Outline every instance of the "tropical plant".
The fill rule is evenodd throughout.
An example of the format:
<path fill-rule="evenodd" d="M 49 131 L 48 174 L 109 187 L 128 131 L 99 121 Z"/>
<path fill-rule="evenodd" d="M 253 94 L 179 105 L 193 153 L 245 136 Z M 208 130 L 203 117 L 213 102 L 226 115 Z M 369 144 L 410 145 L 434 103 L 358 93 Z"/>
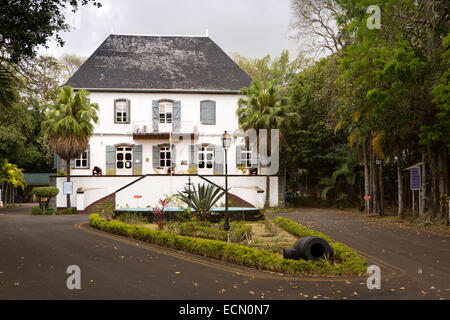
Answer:
<path fill-rule="evenodd" d="M 2 191 L 4 191 L 4 195 L 5 203 L 14 203 L 15 190 L 18 186 L 23 189 L 25 188 L 25 182 L 23 174 L 23 169 L 18 168 L 17 165 L 8 162 L 7 159 L 2 159 L 0 162 L 0 180 L 2 183 Z M 9 198 L 8 195 L 8 189 L 9 191 Z"/>
<path fill-rule="evenodd" d="M 88 148 L 89 138 L 93 132 L 93 124 L 98 122 L 97 112 L 99 108 L 98 103 L 88 103 L 87 99 L 89 92 L 85 90 L 80 90 L 75 93 L 72 87 L 66 86 L 62 88 L 59 88 L 57 97 L 52 104 L 47 105 L 46 119 L 42 125 L 48 136 L 51 150 L 57 154 L 66 161 L 67 169 L 67 181 L 70 181 L 70 160 L 77 157 Z M 67 198 L 67 207 L 71 207 L 70 200 L 70 196 L 68 193 Z"/>
<path fill-rule="evenodd" d="M 19 97 L 18 94 L 16 81 L 4 64 L 0 64 L 0 111 L 4 112 L 2 111 L 9 109 L 17 102 Z"/>
<path fill-rule="evenodd" d="M 31 192 L 31 194 L 38 196 L 39 206 L 43 211 L 47 209 L 51 198 L 55 196 L 59 193 L 59 189 L 55 187 L 34 187 Z"/>
<path fill-rule="evenodd" d="M 185 186 L 183 191 L 179 192 L 178 191 L 178 195 L 183 202 L 190 208 L 197 213 L 198 217 L 202 220 L 206 220 L 209 216 L 211 209 L 217 202 L 225 193 L 222 189 L 216 186 L 210 184 L 206 185 L 205 183 L 201 184 L 199 183 L 196 188 L 195 184 L 192 189 Z"/>

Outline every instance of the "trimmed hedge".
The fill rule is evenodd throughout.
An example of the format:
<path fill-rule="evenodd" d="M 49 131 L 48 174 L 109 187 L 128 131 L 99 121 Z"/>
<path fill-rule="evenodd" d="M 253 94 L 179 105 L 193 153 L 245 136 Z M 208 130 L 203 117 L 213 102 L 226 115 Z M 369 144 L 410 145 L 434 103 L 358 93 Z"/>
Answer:
<path fill-rule="evenodd" d="M 342 262 L 337 268 L 342 268 L 342 271 L 346 270 L 350 270 L 357 274 L 362 274 L 366 272 L 367 265 L 367 261 L 363 259 L 353 250 L 349 247 L 341 243 L 337 242 L 333 242 L 331 238 L 318 231 L 312 230 L 298 224 L 291 219 L 279 216 L 275 217 L 275 223 L 279 226 L 286 231 L 299 238 L 309 236 L 320 237 L 326 240 L 334 249 L 334 256 Z"/>
<path fill-rule="evenodd" d="M 73 214 L 77 214 L 77 209 L 75 208 L 68 208 L 60 210 L 54 210 L 52 211 L 48 209 L 47 210 L 43 210 L 39 207 L 41 206 L 35 206 L 30 209 L 30 214 L 33 215 L 58 215 Z"/>
<path fill-rule="evenodd" d="M 244 245 L 229 243 L 223 241 L 195 238 L 177 235 L 136 225 L 131 225 L 115 220 L 107 221 L 104 219 L 100 218 L 99 214 L 91 214 L 89 218 L 89 222 L 91 226 L 104 231 L 171 248 L 185 251 L 204 256 L 245 266 L 277 272 L 292 274 L 315 275 L 355 275 L 361 273 L 361 269 L 348 268 L 352 266 L 348 264 L 344 266 L 338 265 L 333 265 L 326 261 L 322 260 L 315 262 L 300 260 L 283 259 L 275 254 L 267 251 L 248 247 Z"/>

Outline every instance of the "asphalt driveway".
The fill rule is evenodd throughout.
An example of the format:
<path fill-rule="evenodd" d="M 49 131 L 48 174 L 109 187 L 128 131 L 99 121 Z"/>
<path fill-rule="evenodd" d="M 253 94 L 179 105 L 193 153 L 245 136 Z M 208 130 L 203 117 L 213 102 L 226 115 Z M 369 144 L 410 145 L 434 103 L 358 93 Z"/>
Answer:
<path fill-rule="evenodd" d="M 0 211 L 0 299 L 252 299 L 450 299 L 450 250 L 448 239 L 435 236 L 419 235 L 413 232 L 388 228 L 354 220 L 350 217 L 331 212 L 327 213 L 304 210 L 297 213 L 282 214 L 326 233 L 336 240 L 343 242 L 365 254 L 370 263 L 379 264 L 382 269 L 382 290 L 369 290 L 366 286 L 366 277 L 334 278 L 294 277 L 259 271 L 148 244 L 112 235 L 90 228 L 87 224 L 88 215 L 52 216 L 32 216 L 27 214 L 28 206 Z M 78 265 L 81 270 L 81 290 L 69 290 L 65 284 L 69 275 L 65 272 L 69 265 Z"/>

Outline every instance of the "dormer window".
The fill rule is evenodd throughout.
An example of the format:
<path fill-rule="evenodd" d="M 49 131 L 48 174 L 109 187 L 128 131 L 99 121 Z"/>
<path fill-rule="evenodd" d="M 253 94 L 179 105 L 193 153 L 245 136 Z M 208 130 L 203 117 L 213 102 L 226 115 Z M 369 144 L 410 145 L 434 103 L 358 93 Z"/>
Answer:
<path fill-rule="evenodd" d="M 172 123 L 172 117 L 173 107 L 173 103 L 168 101 L 162 101 L 164 102 L 159 102 L 159 123 L 163 123 L 161 124 L 168 123 Z"/>
<path fill-rule="evenodd" d="M 130 123 L 130 100 L 126 99 L 116 99 L 114 103 L 114 105 L 115 123 Z"/>

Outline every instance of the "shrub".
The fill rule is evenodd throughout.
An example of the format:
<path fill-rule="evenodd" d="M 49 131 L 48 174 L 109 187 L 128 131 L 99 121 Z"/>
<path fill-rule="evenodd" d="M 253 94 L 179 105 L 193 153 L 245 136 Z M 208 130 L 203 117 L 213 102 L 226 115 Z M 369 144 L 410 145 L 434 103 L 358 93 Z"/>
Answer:
<path fill-rule="evenodd" d="M 45 213 L 46 212 L 39 207 L 41 206 L 35 206 L 30 209 L 30 214 L 33 215 L 44 215 Z"/>
<path fill-rule="evenodd" d="M 119 221 L 129 224 L 134 225 L 140 225 L 147 224 L 148 222 L 147 218 L 143 216 L 142 215 L 142 214 L 127 213 L 123 213 L 118 217 Z"/>
<path fill-rule="evenodd" d="M 270 237 L 275 236 L 279 233 L 277 226 L 274 221 L 267 219 L 265 220 L 264 221 L 264 225 L 266 234 L 265 235 Z"/>
<path fill-rule="evenodd" d="M 131 225 L 117 220 L 106 221 L 100 218 L 98 214 L 92 214 L 89 218 L 89 222 L 91 226 L 104 231 L 109 232 L 143 241 L 193 253 L 212 258 L 237 264 L 264 270 L 293 274 L 352 275 L 363 273 L 365 269 L 362 271 L 349 265 L 341 266 L 332 265 L 323 259 L 317 262 L 299 260 L 283 259 L 272 252 L 248 247 L 244 245 L 215 240 L 194 238 L 183 236 L 179 236 L 162 231 L 150 229 L 142 226 Z"/>
<path fill-rule="evenodd" d="M 76 214 L 78 213 L 77 208 L 71 207 L 73 208 L 68 208 L 61 210 L 54 211 L 53 214 L 57 215 L 72 214 Z"/>
<path fill-rule="evenodd" d="M 59 193 L 59 189 L 55 187 L 34 187 L 31 192 L 31 194 L 35 195 L 38 197 L 39 205 L 42 210 L 44 210 L 47 208 L 51 198 L 55 196 Z"/>

